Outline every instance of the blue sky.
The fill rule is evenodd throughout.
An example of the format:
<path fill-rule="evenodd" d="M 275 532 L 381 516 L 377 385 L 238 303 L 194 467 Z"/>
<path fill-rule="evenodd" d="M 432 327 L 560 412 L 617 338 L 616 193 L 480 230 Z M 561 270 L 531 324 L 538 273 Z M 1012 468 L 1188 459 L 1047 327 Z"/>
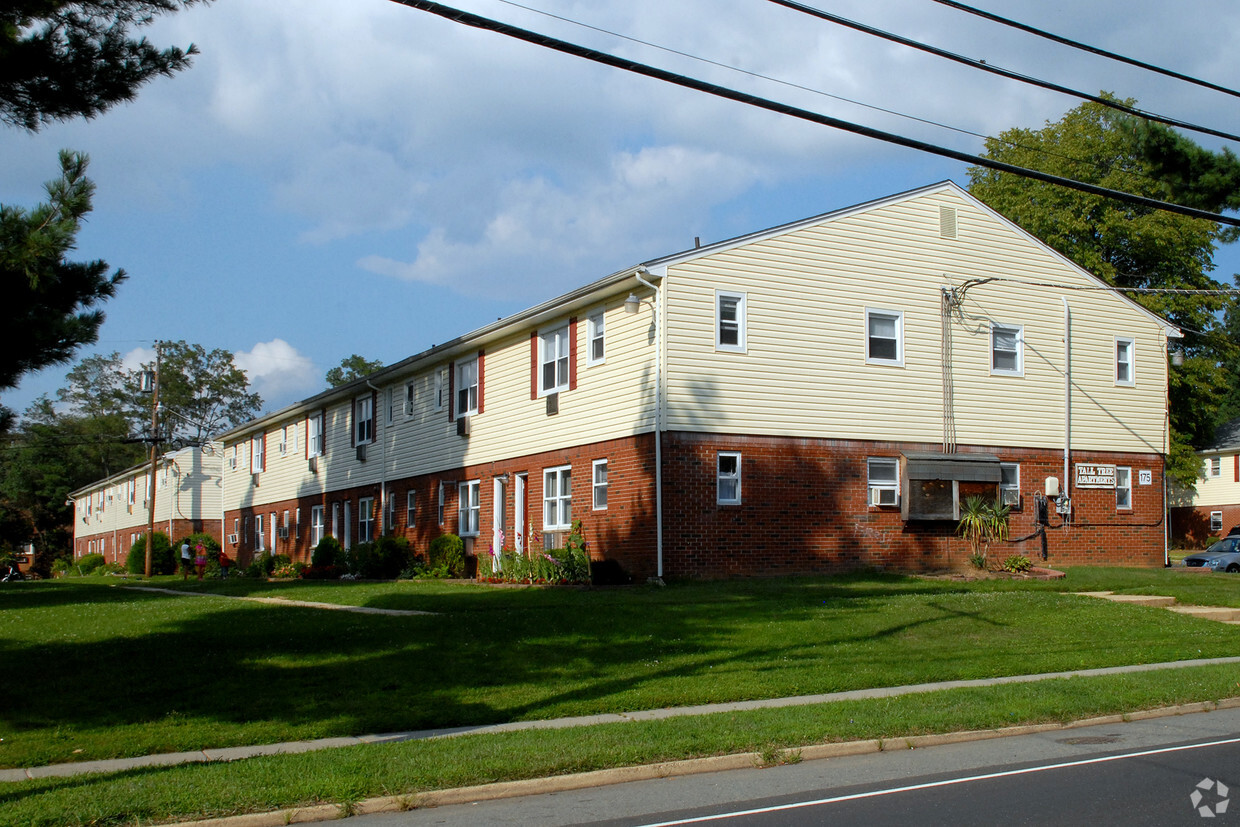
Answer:
<path fill-rule="evenodd" d="M 321 390 L 325 371 L 353 352 L 390 363 L 641 260 L 827 211 L 945 179 L 968 184 L 964 165 L 743 107 L 471 29 L 383 0 L 219 0 L 157 22 L 146 33 L 155 44 L 199 45 L 192 69 L 147 85 L 136 100 L 94 120 L 55 125 L 31 136 L 8 128 L 1 134 L 0 203 L 30 206 L 40 200 L 62 146 L 89 153 L 98 194 L 75 256 L 104 259 L 130 273 L 107 312 L 99 343 L 80 354 L 117 351 L 136 361 L 160 338 L 231 349 L 271 411 Z M 1011 126 L 1038 127 L 1078 104 L 1075 99 L 1007 81 L 755 0 L 630 0 L 624 3 L 529 0 L 528 5 L 603 29 L 884 108 L 989 136 Z M 1135 97 L 1148 110 L 1240 134 L 1240 101 L 1024 35 L 926 0 L 816 0 L 824 10 L 1069 87 Z M 1229 0 L 1042 2 L 976 0 L 985 9 L 1085 42 L 1226 85 L 1240 85 L 1240 6 Z M 982 140 L 702 64 L 493 0 L 462 0 L 460 8 L 817 111 L 978 154 Z M 63 384 L 66 365 L 31 375 L 0 401 L 17 411 Z M 1227 248 L 1216 258 L 1223 281 L 1240 269 L 1240 252 Z"/>

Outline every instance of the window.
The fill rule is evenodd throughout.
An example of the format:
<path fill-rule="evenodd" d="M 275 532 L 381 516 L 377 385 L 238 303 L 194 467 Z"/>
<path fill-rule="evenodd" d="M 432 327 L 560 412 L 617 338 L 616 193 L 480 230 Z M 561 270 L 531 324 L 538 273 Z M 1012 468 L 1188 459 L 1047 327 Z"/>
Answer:
<path fill-rule="evenodd" d="M 607 506 L 608 482 L 608 459 L 594 460 L 592 464 L 593 494 L 593 510 L 605 510 Z"/>
<path fill-rule="evenodd" d="M 289 447 L 289 441 L 290 431 L 295 432 L 295 428 L 288 425 L 282 426 L 281 435 L 281 440 L 278 446 L 278 449 L 281 456 L 287 455 Z"/>
<path fill-rule="evenodd" d="M 1223 515 L 1222 511 L 1212 511 L 1210 514 L 1210 531 L 1215 533 L 1223 531 Z"/>
<path fill-rule="evenodd" d="M 366 395 L 355 400 L 354 407 L 354 436 L 356 445 L 362 445 L 372 442 L 374 438 L 374 401 L 372 396 Z"/>
<path fill-rule="evenodd" d="M 415 404 L 416 386 L 414 381 L 408 381 L 405 386 L 405 413 L 406 417 L 412 417 L 415 410 Z"/>
<path fill-rule="evenodd" d="M 1116 385 L 1135 385 L 1134 355 L 1135 349 L 1134 339 L 1118 337 L 1115 339 L 1116 355 L 1115 378 Z"/>
<path fill-rule="evenodd" d="M 479 381 L 478 360 L 476 358 L 456 363 L 455 388 L 456 399 L 455 416 L 459 417 L 476 414 L 478 410 L 478 401 Z"/>
<path fill-rule="evenodd" d="M 332 513 L 331 534 L 333 537 L 338 539 L 340 536 L 339 526 L 340 520 L 340 503 L 332 503 Z"/>
<path fill-rule="evenodd" d="M 261 514 L 255 515 L 255 547 L 256 551 L 261 552 L 265 551 L 265 539 L 263 517 Z"/>
<path fill-rule="evenodd" d="M 588 348 L 587 365 L 602 364 L 605 360 L 605 317 L 602 311 L 587 318 L 587 334 Z"/>
<path fill-rule="evenodd" d="M 1217 478 L 1221 476 L 1221 456 L 1209 457 L 1209 470 L 1208 475 L 1212 478 Z M 132 498 L 131 496 L 130 502 L 132 502 Z"/>
<path fill-rule="evenodd" d="M 358 499 L 358 543 L 364 543 L 372 541 L 374 537 L 373 525 L 374 521 L 374 498 L 369 497 Z"/>
<path fill-rule="evenodd" d="M 1116 509 L 1121 510 L 1132 510 L 1132 489 L 1131 468 L 1125 467 L 1115 467 L 1115 481 Z"/>
<path fill-rule="evenodd" d="M 1023 329 L 1019 327 L 1002 326 L 992 323 L 991 332 L 992 357 L 991 362 L 991 373 L 996 374 L 1023 375 L 1023 368 L 1022 350 L 1023 344 Z"/>
<path fill-rule="evenodd" d="M 539 394 L 547 394 L 569 388 L 570 351 L 569 326 L 565 325 L 543 334 L 539 338 Z"/>
<path fill-rule="evenodd" d="M 717 505 L 741 504 L 741 454 L 737 452 L 718 452 L 717 457 Z"/>
<path fill-rule="evenodd" d="M 316 548 L 325 535 L 325 510 L 323 505 L 315 505 L 311 507 L 310 544 L 312 549 Z"/>
<path fill-rule="evenodd" d="M 265 470 L 265 433 L 259 433 L 252 438 L 251 445 L 251 469 L 253 473 L 259 473 Z"/>
<path fill-rule="evenodd" d="M 416 523 L 416 490 L 408 490 L 406 500 L 406 523 L 408 528 L 414 527 Z"/>
<path fill-rule="evenodd" d="M 386 421 L 387 424 L 392 424 L 394 420 L 396 400 L 396 388 L 393 386 L 387 388 L 385 393 L 386 397 L 387 412 Z"/>
<path fill-rule="evenodd" d="M 571 466 L 564 466 L 544 470 L 544 530 L 549 531 L 568 530 L 571 526 Z"/>
<path fill-rule="evenodd" d="M 391 534 L 395 529 L 397 509 L 397 499 L 393 491 L 388 496 L 387 503 L 388 507 L 385 522 L 383 526 L 383 534 Z"/>
<path fill-rule="evenodd" d="M 290 513 L 288 510 L 284 510 L 282 516 L 282 525 L 284 536 L 289 536 L 290 520 Z"/>
<path fill-rule="evenodd" d="M 351 508 L 351 502 L 346 500 L 343 504 L 343 530 L 344 534 L 342 542 L 342 546 L 346 549 L 351 549 L 353 544 L 352 537 Z"/>
<path fill-rule="evenodd" d="M 866 359 L 867 363 L 903 365 L 903 313 L 898 311 L 874 310 L 866 308 Z"/>
<path fill-rule="evenodd" d="M 892 458 L 869 458 L 867 462 L 867 481 L 868 503 L 873 506 L 895 506 L 899 504 L 899 488 L 898 459 Z"/>
<path fill-rule="evenodd" d="M 1014 463 L 1000 463 L 1001 479 L 999 487 L 1001 503 L 1016 508 L 1021 506 L 1019 465 Z"/>
<path fill-rule="evenodd" d="M 475 480 L 460 483 L 458 491 L 459 497 L 459 535 L 464 536 L 477 536 L 479 532 L 480 508 L 480 484 L 479 480 Z"/>
<path fill-rule="evenodd" d="M 746 311 L 747 299 L 746 294 L 716 291 L 716 350 L 722 351 L 745 352 L 747 344 L 746 329 Z"/>
<path fill-rule="evenodd" d="M 321 456 L 324 452 L 325 414 L 322 410 L 308 417 L 308 428 L 307 446 L 308 456 L 312 457 Z"/>

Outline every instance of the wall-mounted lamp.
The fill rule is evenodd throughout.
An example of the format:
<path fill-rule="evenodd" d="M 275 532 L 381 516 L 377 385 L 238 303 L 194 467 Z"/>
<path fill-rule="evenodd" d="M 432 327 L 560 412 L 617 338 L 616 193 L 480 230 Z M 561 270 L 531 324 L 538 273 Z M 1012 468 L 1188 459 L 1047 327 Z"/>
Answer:
<path fill-rule="evenodd" d="M 625 311 L 630 314 L 636 314 L 640 308 L 640 301 L 635 294 L 631 293 L 625 300 Z"/>
<path fill-rule="evenodd" d="M 1172 365 L 1178 367 L 1183 366 L 1184 362 L 1184 353 L 1182 349 L 1177 348 L 1170 351 L 1170 360 Z"/>

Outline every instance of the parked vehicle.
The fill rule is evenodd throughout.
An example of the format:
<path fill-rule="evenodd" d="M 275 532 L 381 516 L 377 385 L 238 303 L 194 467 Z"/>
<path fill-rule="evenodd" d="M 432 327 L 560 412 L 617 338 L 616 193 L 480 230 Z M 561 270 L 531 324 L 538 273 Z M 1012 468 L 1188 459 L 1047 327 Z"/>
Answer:
<path fill-rule="evenodd" d="M 1215 571 L 1240 572 L 1240 534 L 1233 534 L 1215 543 L 1205 550 L 1185 557 L 1183 561 L 1186 567 L 1204 567 Z"/>
<path fill-rule="evenodd" d="M 0 567 L 0 582 L 9 582 L 18 581 L 26 579 L 24 574 L 16 566 L 6 565 Z"/>

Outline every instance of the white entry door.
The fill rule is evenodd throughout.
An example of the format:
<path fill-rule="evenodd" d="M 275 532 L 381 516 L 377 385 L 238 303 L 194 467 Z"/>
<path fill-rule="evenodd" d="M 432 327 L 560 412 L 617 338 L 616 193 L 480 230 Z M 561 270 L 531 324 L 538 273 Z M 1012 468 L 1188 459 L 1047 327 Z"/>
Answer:
<path fill-rule="evenodd" d="M 513 540 L 514 548 L 518 554 L 525 554 L 525 540 L 527 517 L 527 495 L 526 497 L 528 478 L 526 474 L 518 474 L 515 479 L 516 483 L 514 503 Z"/>

